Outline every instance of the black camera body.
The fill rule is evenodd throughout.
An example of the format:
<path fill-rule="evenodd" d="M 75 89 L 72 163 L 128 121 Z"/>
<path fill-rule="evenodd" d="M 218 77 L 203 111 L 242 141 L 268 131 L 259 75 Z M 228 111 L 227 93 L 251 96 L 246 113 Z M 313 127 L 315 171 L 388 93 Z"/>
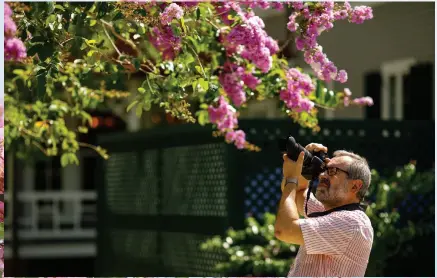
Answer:
<path fill-rule="evenodd" d="M 293 161 L 297 161 L 299 154 L 303 151 L 305 154 L 302 169 L 302 175 L 305 179 L 310 180 L 317 179 L 320 174 L 325 170 L 325 159 L 328 158 L 327 154 L 321 151 L 317 152 L 310 152 L 300 145 L 296 141 L 291 135 L 286 138 L 279 141 L 279 147 L 282 152 L 286 152 L 287 156 Z"/>

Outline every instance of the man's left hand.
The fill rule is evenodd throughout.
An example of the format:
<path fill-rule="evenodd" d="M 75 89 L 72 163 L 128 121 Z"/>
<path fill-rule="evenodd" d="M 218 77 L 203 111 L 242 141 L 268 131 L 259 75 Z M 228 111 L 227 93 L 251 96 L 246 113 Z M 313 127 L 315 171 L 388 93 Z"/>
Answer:
<path fill-rule="evenodd" d="M 286 154 L 283 155 L 284 162 L 283 165 L 283 174 L 285 178 L 293 178 L 293 177 L 297 178 L 301 175 L 304 157 L 304 152 L 301 152 L 296 162 L 288 158 Z"/>

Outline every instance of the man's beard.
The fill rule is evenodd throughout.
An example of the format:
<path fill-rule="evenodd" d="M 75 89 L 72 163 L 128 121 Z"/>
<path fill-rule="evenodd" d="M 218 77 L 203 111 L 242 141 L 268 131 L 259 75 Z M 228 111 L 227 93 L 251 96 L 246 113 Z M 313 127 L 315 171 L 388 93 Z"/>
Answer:
<path fill-rule="evenodd" d="M 320 184 L 321 182 L 322 186 L 318 185 L 315 195 L 316 199 L 325 205 L 334 206 L 342 201 L 346 193 L 346 184 L 345 182 L 344 186 L 339 186 L 335 191 L 331 186 L 330 181 L 327 179 L 321 179 Z"/>

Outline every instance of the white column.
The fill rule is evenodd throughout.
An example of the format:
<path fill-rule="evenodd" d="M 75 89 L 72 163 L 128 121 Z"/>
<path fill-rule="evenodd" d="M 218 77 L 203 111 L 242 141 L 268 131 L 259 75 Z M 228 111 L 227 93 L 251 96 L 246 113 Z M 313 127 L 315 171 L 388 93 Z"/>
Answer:
<path fill-rule="evenodd" d="M 82 161 L 80 152 L 78 155 L 79 165 L 71 164 L 65 167 L 61 168 L 61 174 L 62 194 L 74 194 L 74 192 L 82 191 L 81 185 L 82 183 L 82 167 L 81 169 Z M 64 204 L 64 213 L 60 214 L 61 219 L 68 219 L 70 223 L 74 223 L 75 219 L 77 222 L 78 213 L 80 213 L 80 202 L 72 201 L 73 202 L 68 202 Z"/>
<path fill-rule="evenodd" d="M 403 94 L 403 76 L 409 74 L 411 67 L 416 64 L 416 60 L 412 58 L 407 59 L 398 60 L 387 62 L 382 64 L 381 68 L 382 78 L 382 100 L 381 111 L 382 119 L 386 120 L 390 119 L 390 114 L 394 113 L 394 119 L 399 120 L 403 120 L 403 107 L 404 103 Z M 395 86 L 394 90 L 395 92 L 394 96 L 395 100 L 395 111 L 391 111 L 390 102 L 390 78 L 392 75 L 395 79 Z"/>

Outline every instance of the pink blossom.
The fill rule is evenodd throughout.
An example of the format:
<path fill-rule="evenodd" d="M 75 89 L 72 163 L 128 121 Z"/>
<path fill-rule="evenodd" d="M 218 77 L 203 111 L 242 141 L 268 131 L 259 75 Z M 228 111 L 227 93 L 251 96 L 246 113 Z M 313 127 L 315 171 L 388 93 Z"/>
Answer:
<path fill-rule="evenodd" d="M 23 42 L 17 38 L 6 38 L 4 42 L 5 60 L 20 60 L 26 58 L 27 54 L 26 53 L 26 49 Z"/>
<path fill-rule="evenodd" d="M 293 68 L 288 71 L 286 75 L 287 81 L 287 90 L 280 90 L 280 99 L 282 99 L 288 108 L 293 109 L 298 112 L 305 111 L 309 112 L 314 107 L 314 103 L 307 99 L 303 98 L 302 94 L 308 96 L 315 88 L 310 77 L 306 74 L 301 73 L 298 69 Z"/>
<path fill-rule="evenodd" d="M 253 90 L 255 90 L 257 86 L 262 82 L 250 73 L 244 73 L 241 78 L 246 86 Z"/>
<path fill-rule="evenodd" d="M 9 17 L 5 17 L 4 20 L 4 29 L 5 37 L 9 38 L 15 36 L 17 29 L 15 22 Z"/>
<path fill-rule="evenodd" d="M 276 2 L 271 2 L 272 8 L 276 9 L 277 10 L 282 10 L 283 8 L 284 7 L 282 2 L 278 2 L 274 1 Z"/>
<path fill-rule="evenodd" d="M 295 32 L 299 26 L 297 22 L 296 23 L 296 18 L 298 14 L 296 13 L 292 13 L 289 17 L 289 22 L 287 24 L 287 30 L 288 28 L 291 32 Z"/>
<path fill-rule="evenodd" d="M 344 91 L 343 105 L 346 107 L 348 107 L 350 103 L 350 98 L 352 93 L 351 92 L 348 88 L 345 88 Z"/>
<path fill-rule="evenodd" d="M 220 96 L 218 102 L 218 107 L 210 106 L 208 108 L 210 118 L 210 122 L 217 125 L 217 127 L 220 131 L 233 130 L 238 123 L 236 111 L 226 100 L 223 96 Z"/>
<path fill-rule="evenodd" d="M 161 24 L 166 25 L 170 24 L 171 22 L 174 18 L 179 19 L 184 15 L 184 11 L 183 10 L 178 4 L 174 3 L 171 4 L 165 8 L 164 12 L 161 15 Z"/>
<path fill-rule="evenodd" d="M 5 19 L 7 17 L 11 17 L 13 12 L 12 11 L 10 7 L 7 3 L 4 3 L 4 15 Z"/>
<path fill-rule="evenodd" d="M 235 146 L 239 149 L 244 149 L 246 142 L 245 134 L 244 131 L 240 130 L 235 130 L 237 131 L 230 131 L 226 133 L 225 137 L 226 141 L 230 143 L 234 142 Z"/>
<path fill-rule="evenodd" d="M 352 101 L 352 103 L 357 104 L 355 105 L 365 106 L 363 105 L 372 106 L 374 104 L 373 101 L 374 100 L 370 97 L 360 97 L 362 98 L 357 98 Z"/>
<path fill-rule="evenodd" d="M 265 27 L 263 20 L 257 16 L 252 16 L 243 20 L 243 23 L 234 27 L 225 38 L 227 47 L 234 49 L 236 45 L 242 46 L 241 57 L 248 60 L 249 60 L 258 68 L 263 72 L 268 72 L 272 65 L 272 55 L 278 51 L 280 51 L 276 41 L 269 37 L 263 28 Z"/>
<path fill-rule="evenodd" d="M 362 24 L 365 20 L 372 19 L 373 17 L 373 12 L 371 8 L 370 7 L 362 6 L 358 6 L 354 8 L 351 14 L 351 17 L 350 22 L 358 24 Z"/>
<path fill-rule="evenodd" d="M 151 33 L 149 37 L 150 41 L 157 50 L 161 52 L 164 60 L 173 60 L 181 48 L 181 38 L 175 36 L 170 26 L 166 25 L 161 28 L 155 27 L 153 28 Z"/>

